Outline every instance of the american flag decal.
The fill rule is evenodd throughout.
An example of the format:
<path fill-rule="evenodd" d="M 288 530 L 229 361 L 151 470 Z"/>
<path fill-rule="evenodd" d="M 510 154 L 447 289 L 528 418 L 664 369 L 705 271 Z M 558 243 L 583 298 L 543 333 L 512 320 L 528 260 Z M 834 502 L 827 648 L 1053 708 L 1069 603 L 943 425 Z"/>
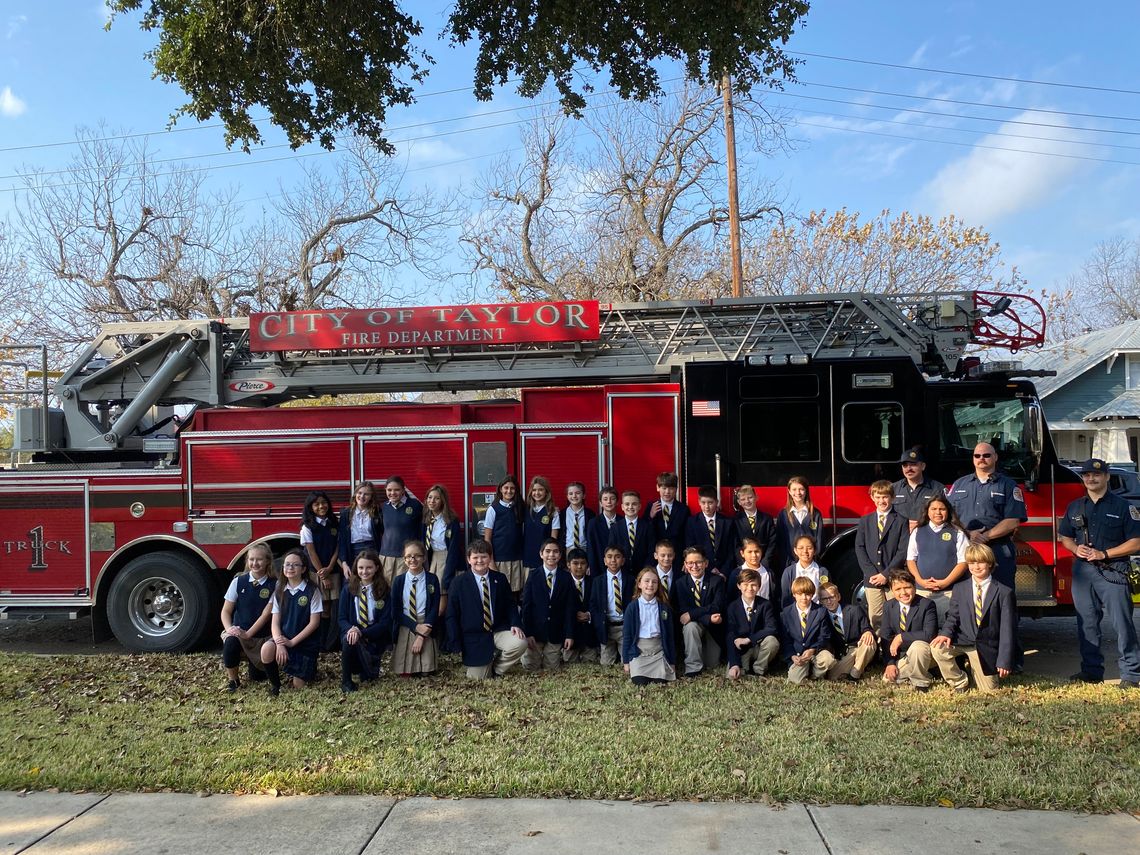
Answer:
<path fill-rule="evenodd" d="M 691 403 L 691 415 L 694 417 L 719 417 L 721 413 L 720 401 L 693 400 Z"/>

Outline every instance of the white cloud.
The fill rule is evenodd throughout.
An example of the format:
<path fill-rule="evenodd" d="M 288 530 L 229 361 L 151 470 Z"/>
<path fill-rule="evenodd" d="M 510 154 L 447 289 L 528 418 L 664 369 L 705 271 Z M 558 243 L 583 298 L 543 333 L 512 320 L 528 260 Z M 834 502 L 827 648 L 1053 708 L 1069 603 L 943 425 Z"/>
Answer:
<path fill-rule="evenodd" d="M 1028 140 L 992 135 L 982 138 L 976 145 L 994 148 L 975 148 L 966 156 L 948 163 L 920 192 L 925 207 L 932 207 L 940 213 L 952 213 L 973 224 L 989 226 L 997 220 L 1028 208 L 1063 190 L 1067 182 L 1082 166 L 1082 161 L 1049 155 L 1088 155 L 1096 151 L 1077 144 L 1086 136 L 1077 131 L 1052 128 L 1047 131 L 1052 140 Z M 1026 111 L 1014 117 L 1017 121 L 1057 122 L 1057 117 Z M 1005 122 L 997 133 L 1026 133 L 1025 126 Z"/>
<path fill-rule="evenodd" d="M 26 15 L 13 15 L 8 18 L 5 30 L 5 40 L 11 40 L 16 35 L 28 19 Z"/>
<path fill-rule="evenodd" d="M 929 45 L 929 41 L 924 41 L 914 52 L 909 58 L 905 64 L 910 65 L 919 65 L 925 56 Z"/>
<path fill-rule="evenodd" d="M 0 92 L 0 115 L 11 118 L 17 117 L 24 113 L 26 109 L 26 103 L 12 92 L 11 87 L 5 86 Z"/>

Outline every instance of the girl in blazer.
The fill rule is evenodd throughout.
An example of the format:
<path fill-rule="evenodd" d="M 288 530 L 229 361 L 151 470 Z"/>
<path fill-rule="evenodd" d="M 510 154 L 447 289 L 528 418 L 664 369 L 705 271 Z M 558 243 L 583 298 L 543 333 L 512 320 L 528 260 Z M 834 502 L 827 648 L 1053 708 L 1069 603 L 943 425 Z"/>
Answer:
<path fill-rule="evenodd" d="M 637 576 L 636 587 L 638 594 L 624 611 L 622 657 L 623 667 L 635 685 L 672 682 L 676 679 L 674 654 L 673 619 L 670 606 L 666 604 L 660 584 L 660 580 L 655 568 L 642 568 Z"/>
<path fill-rule="evenodd" d="M 423 544 L 419 541 L 407 541 L 402 555 L 407 571 L 397 576 L 392 585 L 392 612 L 395 647 L 392 658 L 392 668 L 395 673 L 404 676 L 430 674 L 436 670 L 438 650 L 434 627 L 439 620 L 440 582 L 436 575 L 425 570 L 426 556 Z"/>

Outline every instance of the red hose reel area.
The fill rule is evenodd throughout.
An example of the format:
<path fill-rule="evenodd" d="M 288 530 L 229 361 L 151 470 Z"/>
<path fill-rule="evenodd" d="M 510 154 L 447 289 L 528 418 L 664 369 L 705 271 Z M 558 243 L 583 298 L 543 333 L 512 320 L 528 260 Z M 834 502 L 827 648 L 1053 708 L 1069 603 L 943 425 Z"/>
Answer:
<path fill-rule="evenodd" d="M 1040 347 L 1044 345 L 1046 320 L 1044 307 L 1037 300 L 1027 295 L 997 292 L 975 291 L 974 295 L 975 317 L 972 336 L 977 343 L 1003 347 L 1014 352 L 1026 347 Z"/>

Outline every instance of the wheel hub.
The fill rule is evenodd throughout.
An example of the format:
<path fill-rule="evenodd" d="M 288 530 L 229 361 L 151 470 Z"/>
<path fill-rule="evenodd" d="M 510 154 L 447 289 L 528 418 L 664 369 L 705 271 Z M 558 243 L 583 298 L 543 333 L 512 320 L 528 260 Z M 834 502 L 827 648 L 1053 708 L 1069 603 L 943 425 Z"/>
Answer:
<path fill-rule="evenodd" d="M 184 616 L 185 606 L 183 594 L 176 584 L 167 578 L 153 577 L 141 581 L 134 588 L 129 599 L 129 613 L 132 624 L 141 633 L 148 636 L 164 636 L 175 630 Z"/>

